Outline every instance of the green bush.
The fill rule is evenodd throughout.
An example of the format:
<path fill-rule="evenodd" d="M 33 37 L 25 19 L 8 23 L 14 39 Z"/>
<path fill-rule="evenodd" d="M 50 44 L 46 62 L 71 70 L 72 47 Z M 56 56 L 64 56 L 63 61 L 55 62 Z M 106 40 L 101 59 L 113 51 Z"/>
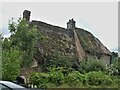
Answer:
<path fill-rule="evenodd" d="M 74 71 L 70 73 L 65 77 L 65 82 L 69 85 L 75 85 L 81 82 L 82 84 L 85 80 L 85 78 L 83 74 L 81 74 L 77 71 Z"/>
<path fill-rule="evenodd" d="M 100 61 L 102 60 L 92 59 L 88 59 L 90 60 L 85 60 L 80 63 L 79 68 L 80 73 L 87 73 L 91 71 L 105 71 L 106 69 L 106 68 L 105 64 Z"/>
<path fill-rule="evenodd" d="M 30 79 L 30 84 L 35 86 L 36 84 L 37 88 L 47 88 L 47 85 L 46 84 L 48 83 L 48 79 L 49 75 L 46 73 L 34 73 L 30 76 L 29 81 Z"/>
<path fill-rule="evenodd" d="M 63 66 L 63 68 L 61 67 L 58 68 L 54 68 L 49 71 L 50 72 L 44 73 L 34 73 L 30 76 L 29 81 L 30 79 L 30 84 L 36 86 L 38 87 L 36 88 L 54 88 L 65 87 L 63 86 L 68 87 L 117 87 L 117 84 L 119 80 L 118 80 L 117 76 L 110 76 L 101 71 L 91 71 L 87 73 L 83 74 L 82 74 L 78 71 L 72 71 L 68 72 L 68 70 L 66 75 L 63 74 L 64 68 Z"/>
<path fill-rule="evenodd" d="M 55 68 L 57 67 L 51 67 L 53 68 L 49 68 L 48 71 L 51 72 L 55 72 L 53 71 L 57 72 L 56 71 L 63 73 L 64 76 L 66 76 L 73 71 L 73 68 L 67 67 L 59 67 Z"/>
<path fill-rule="evenodd" d="M 21 58 L 21 52 L 18 50 L 14 48 L 10 48 L 10 50 L 3 50 L 2 55 L 2 80 L 6 80 L 11 81 L 15 80 L 18 75 L 19 77 L 20 72 Z"/>
<path fill-rule="evenodd" d="M 117 76 L 120 75 L 120 69 L 119 64 L 120 66 L 120 61 L 118 57 L 118 60 L 112 64 L 108 65 L 106 69 L 106 73 L 113 76 Z"/>
<path fill-rule="evenodd" d="M 64 80 L 64 76 L 62 72 L 58 71 L 51 71 L 49 74 L 49 82 L 56 84 L 57 86 L 62 84 Z"/>
<path fill-rule="evenodd" d="M 109 76 L 104 73 L 100 71 L 99 72 L 93 71 L 94 72 L 90 72 L 85 75 L 86 79 L 86 83 L 90 85 L 108 85 L 112 84 L 112 79 L 109 77 L 111 76 Z"/>

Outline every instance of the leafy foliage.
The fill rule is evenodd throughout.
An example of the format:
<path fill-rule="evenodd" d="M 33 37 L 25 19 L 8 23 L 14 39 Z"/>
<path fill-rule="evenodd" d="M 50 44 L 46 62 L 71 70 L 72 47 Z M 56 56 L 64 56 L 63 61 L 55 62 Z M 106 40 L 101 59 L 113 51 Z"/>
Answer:
<path fill-rule="evenodd" d="M 43 74 L 44 73 L 35 73 L 30 76 L 30 81 L 31 81 L 33 85 L 37 85 L 37 87 L 46 88 L 48 88 L 53 87 L 51 88 L 60 87 L 64 87 L 62 86 L 69 87 L 78 87 L 76 86 L 81 87 L 81 86 L 84 87 L 92 87 L 94 86 L 99 87 L 103 85 L 103 86 L 107 85 L 105 86 L 109 86 L 114 83 L 118 84 L 116 83 L 119 83 L 115 81 L 118 79 L 116 77 L 116 80 L 112 80 L 115 78 L 110 78 L 112 77 L 108 75 L 101 71 L 92 71 L 88 73 L 84 74 L 79 73 L 81 72 L 75 71 L 70 72 L 66 75 L 62 75 L 64 74 L 60 71 L 64 71 L 62 67 L 60 69 L 60 66 L 57 70 L 57 68 L 50 69 L 52 70 L 48 72 Z M 48 86 L 51 85 L 53 86 Z"/>
<path fill-rule="evenodd" d="M 49 81 L 57 85 L 57 86 L 62 84 L 64 79 L 64 76 L 62 72 L 58 71 L 54 72 L 56 71 L 51 71 L 49 74 Z"/>
<path fill-rule="evenodd" d="M 111 77 L 100 71 L 98 72 L 92 71 L 94 72 L 90 72 L 86 74 L 86 83 L 90 85 L 98 85 L 96 86 L 101 85 L 108 85 L 112 84 L 112 80 Z"/>
<path fill-rule="evenodd" d="M 2 44 L 3 51 L 4 50 L 10 50 L 11 44 L 11 42 L 9 38 L 5 38 Z"/>
<path fill-rule="evenodd" d="M 11 37 L 9 39 L 5 39 L 3 45 L 5 45 L 5 47 L 3 47 L 9 49 L 9 47 L 13 47 L 16 48 L 21 51 L 22 55 L 22 67 L 26 67 L 30 66 L 32 62 L 34 59 L 34 55 L 36 51 L 35 45 L 36 47 L 38 40 L 42 39 L 40 38 L 42 37 L 40 32 L 38 32 L 37 27 L 33 26 L 30 26 L 26 20 L 20 18 L 19 20 L 18 18 L 18 22 L 16 22 L 13 20 L 9 22 L 9 29 L 11 33 Z"/>
<path fill-rule="evenodd" d="M 16 78 L 19 74 L 21 60 L 21 56 L 19 51 L 12 48 L 11 47 L 9 51 L 5 50 L 3 51 L 2 56 L 2 79 L 5 80 L 15 80 Z"/>
<path fill-rule="evenodd" d="M 48 72 L 62 72 L 64 76 L 66 76 L 73 71 L 73 69 L 69 67 L 49 67 L 48 70 Z"/>
<path fill-rule="evenodd" d="M 118 58 L 118 60 L 112 64 L 108 65 L 106 69 L 106 73 L 112 76 L 116 76 L 120 75 L 120 66 L 119 68 L 120 62 L 120 58 Z"/>
<path fill-rule="evenodd" d="M 45 73 L 33 73 L 30 77 L 29 81 L 30 79 L 30 84 L 36 85 L 38 88 L 46 88 L 48 86 L 46 84 L 48 83 L 48 79 L 49 75 Z"/>
<path fill-rule="evenodd" d="M 78 71 L 74 71 L 70 73 L 66 76 L 65 81 L 67 84 L 71 85 L 75 85 L 79 83 L 80 82 L 84 83 L 83 82 L 85 81 L 85 77 L 82 73 L 81 75 Z"/>
<path fill-rule="evenodd" d="M 41 40 L 42 39 L 42 35 L 39 31 L 38 33 L 37 27 L 33 26 L 30 26 L 26 20 L 20 18 L 19 20 L 18 18 L 18 22 L 15 22 L 12 18 L 12 21 L 9 21 L 9 30 L 11 34 L 12 35 L 8 38 L 5 38 L 2 42 L 3 46 L 2 59 L 2 65 L 3 73 L 2 71 L 3 76 L 3 80 L 15 80 L 15 77 L 20 74 L 19 73 L 21 67 L 29 67 L 34 59 L 34 56 L 36 51 L 36 47 L 35 47 L 37 44 L 38 40 Z"/>
<path fill-rule="evenodd" d="M 84 73 L 92 71 L 105 71 L 106 69 L 106 68 L 105 64 L 100 61 L 101 60 L 93 59 L 88 59 L 90 60 L 85 60 L 80 63 L 79 67 L 79 71 L 82 73 Z"/>

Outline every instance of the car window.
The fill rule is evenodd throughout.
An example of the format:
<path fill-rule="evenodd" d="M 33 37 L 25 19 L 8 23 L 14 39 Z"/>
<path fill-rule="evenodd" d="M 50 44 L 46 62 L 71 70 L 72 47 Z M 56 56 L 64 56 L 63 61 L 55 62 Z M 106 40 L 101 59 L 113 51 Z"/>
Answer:
<path fill-rule="evenodd" d="M 14 90 L 2 84 L 0 84 L 0 90 Z"/>

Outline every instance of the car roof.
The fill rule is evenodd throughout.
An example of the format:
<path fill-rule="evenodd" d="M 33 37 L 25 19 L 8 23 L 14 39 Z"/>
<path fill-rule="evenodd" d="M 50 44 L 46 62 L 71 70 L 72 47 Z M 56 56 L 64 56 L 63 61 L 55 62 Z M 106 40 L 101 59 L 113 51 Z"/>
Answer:
<path fill-rule="evenodd" d="M 11 88 L 25 88 L 21 86 L 16 84 L 9 81 L 0 81 L 0 83 L 5 85 Z"/>

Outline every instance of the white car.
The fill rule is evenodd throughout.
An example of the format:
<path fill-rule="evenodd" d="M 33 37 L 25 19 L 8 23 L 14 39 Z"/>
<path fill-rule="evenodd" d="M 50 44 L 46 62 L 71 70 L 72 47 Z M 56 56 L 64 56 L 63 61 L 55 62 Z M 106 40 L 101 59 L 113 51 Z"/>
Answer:
<path fill-rule="evenodd" d="M 26 88 L 11 82 L 7 81 L 0 81 L 0 90 L 29 90 L 27 89 Z"/>

